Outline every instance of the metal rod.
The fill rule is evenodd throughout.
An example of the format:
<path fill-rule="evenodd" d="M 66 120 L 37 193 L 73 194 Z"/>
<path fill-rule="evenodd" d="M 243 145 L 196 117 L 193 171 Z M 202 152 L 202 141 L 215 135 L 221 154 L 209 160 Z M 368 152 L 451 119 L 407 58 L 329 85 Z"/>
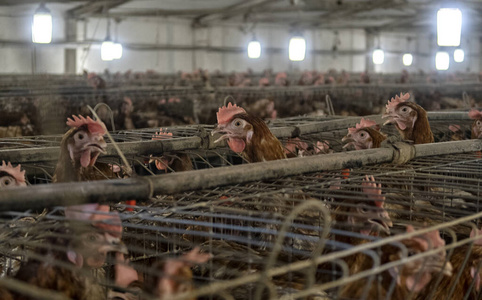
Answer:
<path fill-rule="evenodd" d="M 169 140 L 155 141 L 123 142 L 118 143 L 119 147 L 124 154 L 128 156 L 137 155 L 160 155 L 165 152 L 205 148 L 212 149 L 226 146 L 225 143 L 214 144 L 212 138 L 203 141 L 202 137 L 192 136 L 194 137 L 177 138 Z M 341 130 L 353 126 L 360 121 L 360 117 L 352 117 L 343 119 L 314 122 L 308 122 L 305 124 L 298 124 L 295 126 L 287 126 L 270 128 L 273 134 L 279 138 L 286 138 L 297 137 L 306 134 L 318 133 L 333 130 Z M 59 147 L 36 147 L 38 148 L 20 149 L 12 149 L 0 150 L 0 159 L 16 163 L 36 162 L 45 161 L 54 161 L 58 159 L 60 152 Z M 470 120 L 466 112 L 428 112 L 429 120 L 445 120 L 450 119 L 451 121 L 464 120 Z M 117 152 L 112 145 L 108 144 L 106 156 L 117 156 Z M 370 115 L 363 117 L 376 121 L 378 124 L 383 122 L 380 115 Z"/>
<path fill-rule="evenodd" d="M 42 185 L 19 188 L 7 189 L 0 194 L 0 211 L 13 210 L 41 209 L 54 206 L 63 206 L 93 202 L 105 202 L 116 203 L 120 201 L 134 199 L 146 199 L 159 194 L 174 194 L 189 191 L 277 178 L 321 171 L 344 169 L 391 162 L 394 157 L 395 150 L 390 148 L 373 149 L 289 159 L 242 165 L 176 173 L 154 176 L 137 177 L 127 179 Z M 428 144 L 415 146 L 416 157 L 472 152 L 482 150 L 482 140 L 468 140 L 462 141 Z"/>

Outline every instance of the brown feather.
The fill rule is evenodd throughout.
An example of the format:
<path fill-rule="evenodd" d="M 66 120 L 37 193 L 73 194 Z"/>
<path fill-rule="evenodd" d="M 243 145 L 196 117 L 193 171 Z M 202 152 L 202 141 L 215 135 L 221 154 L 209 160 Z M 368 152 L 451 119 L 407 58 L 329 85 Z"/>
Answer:
<path fill-rule="evenodd" d="M 400 106 L 408 106 L 417 112 L 417 119 L 412 129 L 408 128 L 402 131 L 398 125 L 396 126 L 400 134 L 404 140 L 411 140 L 416 144 L 433 143 L 434 139 L 433 134 L 431 130 L 426 111 L 420 106 L 412 102 L 403 102 L 397 105 Z"/>
<path fill-rule="evenodd" d="M 246 147 L 242 153 L 241 153 L 246 160 L 253 163 L 258 162 L 282 159 L 286 158 L 283 147 L 280 141 L 273 135 L 264 121 L 258 117 L 246 114 L 237 114 L 233 118 L 240 118 L 245 120 L 251 125 L 254 132 L 251 141 L 246 143 Z"/>

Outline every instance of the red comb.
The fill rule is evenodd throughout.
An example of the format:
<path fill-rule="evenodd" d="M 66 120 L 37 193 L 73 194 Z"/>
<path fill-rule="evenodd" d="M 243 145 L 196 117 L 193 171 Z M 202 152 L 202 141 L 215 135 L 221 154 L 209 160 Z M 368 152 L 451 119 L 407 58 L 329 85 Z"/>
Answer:
<path fill-rule="evenodd" d="M 481 237 L 477 239 L 474 241 L 474 244 L 481 246 L 482 246 L 482 228 L 481 230 L 477 229 L 473 229 L 470 234 L 471 239 L 473 237 L 477 236 Z"/>
<path fill-rule="evenodd" d="M 102 121 L 98 120 L 95 121 L 89 117 L 85 118 L 84 117 L 79 115 L 79 116 L 72 115 L 73 119 L 69 118 L 67 120 L 66 124 L 70 127 L 78 128 L 82 126 L 87 125 L 87 127 L 90 133 L 98 133 L 102 135 L 104 135 L 107 131 L 105 125 Z"/>
<path fill-rule="evenodd" d="M 391 100 L 389 100 L 386 106 L 386 112 L 388 113 L 392 110 L 400 103 L 405 102 L 410 98 L 410 94 L 408 93 L 405 94 L 401 93 L 400 96 L 396 95 L 394 99 L 392 96 Z"/>
<path fill-rule="evenodd" d="M 239 107 L 235 104 L 233 105 L 229 102 L 227 106 L 220 107 L 217 113 L 217 118 L 218 124 L 223 124 L 227 123 L 231 120 L 234 115 L 242 113 L 246 113 L 246 112 L 243 108 Z"/>
<path fill-rule="evenodd" d="M 360 123 L 358 123 L 354 126 L 356 127 L 348 128 L 349 135 L 363 128 L 372 127 L 377 125 L 376 122 L 368 119 L 361 118 Z"/>
<path fill-rule="evenodd" d="M 6 165 L 5 161 L 2 161 L 2 165 L 0 165 L 0 171 L 2 171 L 6 172 L 12 176 L 18 183 L 25 183 L 25 170 L 23 171 L 21 171 L 21 166 L 20 164 L 15 167 L 12 166 L 10 162 L 9 161 Z"/>
<path fill-rule="evenodd" d="M 160 140 L 171 139 L 173 136 L 174 135 L 170 132 L 165 131 L 165 133 L 161 127 L 160 130 L 160 131 L 155 133 L 152 137 L 152 140 Z"/>
<path fill-rule="evenodd" d="M 470 110 L 468 114 L 471 119 L 482 119 L 482 111 L 479 111 L 475 109 L 471 109 L 473 110 Z"/>

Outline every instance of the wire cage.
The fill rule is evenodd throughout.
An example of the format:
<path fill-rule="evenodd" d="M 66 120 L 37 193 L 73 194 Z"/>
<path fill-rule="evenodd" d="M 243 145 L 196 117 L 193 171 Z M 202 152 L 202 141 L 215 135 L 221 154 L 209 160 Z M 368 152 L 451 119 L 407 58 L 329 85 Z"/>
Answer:
<path fill-rule="evenodd" d="M 114 132 L 113 137 L 139 175 L 131 178 L 78 183 L 48 184 L 58 156 L 60 135 L 3 140 L 0 157 L 22 165 L 27 171 L 30 187 L 4 190 L 0 195 L 0 205 L 2 229 L 1 261 L 3 272 L 0 287 L 12 294 L 38 299 L 76 298 L 61 289 L 45 285 L 40 289 L 33 288 L 32 275 L 25 280 L 24 270 L 48 268 L 55 283 L 59 274 L 74 275 L 83 290 L 92 292 L 91 299 L 133 299 L 410 299 L 477 299 L 479 295 L 477 277 L 481 266 L 480 241 L 474 233 L 479 226 L 482 164 L 480 140 L 452 141 L 448 126 L 455 123 L 467 128 L 470 121 L 465 112 L 433 112 L 428 115 L 437 143 L 411 146 L 394 142 L 378 149 L 342 151 L 341 139 L 360 118 L 320 117 L 300 117 L 276 120 L 269 123 L 272 131 L 285 144 L 304 142 L 314 146 L 319 141 L 328 141 L 333 152 L 270 162 L 248 164 L 221 144 L 214 144 L 210 126 L 187 126 L 166 128 L 174 134 L 170 139 L 151 140 L 156 131 L 151 129 Z M 90 257 L 80 242 L 100 229 L 92 225 L 92 220 L 103 220 L 108 224 L 103 229 L 112 231 L 116 224 L 109 224 L 118 216 L 122 223 L 122 243 L 127 247 L 129 264 L 109 255 L 95 268 L 72 264 L 72 252 Z M 157 175 L 149 160 L 169 154 L 178 156 L 186 153 L 192 159 L 194 170 L 182 172 L 162 171 Z M 110 204 L 110 211 L 95 211 L 88 220 L 72 220 L 67 212 L 72 206 L 87 203 Z M 103 162 L 123 165 L 117 154 L 110 145 Z M 137 278 L 128 284 L 119 279 L 119 266 L 123 266 Z M 370 210 L 382 218 L 360 219 L 362 210 Z M 377 222 L 377 234 L 365 234 Z M 423 290 L 416 289 L 413 282 L 424 282 Z M 443 240 L 435 239 L 433 231 L 438 231 Z M 209 253 L 212 257 L 200 259 L 201 253 Z M 186 266 L 183 273 L 171 273 Z M 136 198 L 137 205 L 125 203 Z M 380 116 L 369 116 L 379 123 Z M 415 228 L 413 232 L 406 230 L 409 225 Z"/>

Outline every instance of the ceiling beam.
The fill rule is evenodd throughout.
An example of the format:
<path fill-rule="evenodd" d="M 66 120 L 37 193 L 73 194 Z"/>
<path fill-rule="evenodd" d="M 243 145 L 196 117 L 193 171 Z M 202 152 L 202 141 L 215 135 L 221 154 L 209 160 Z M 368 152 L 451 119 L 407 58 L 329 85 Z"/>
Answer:
<path fill-rule="evenodd" d="M 242 16 L 249 12 L 253 9 L 262 7 L 267 5 L 279 1 L 277 0 L 244 0 L 233 5 L 227 7 L 218 13 L 203 15 L 199 16 L 194 20 L 193 24 L 198 25 L 206 25 L 211 22 L 219 20 L 226 20 L 234 16 Z"/>
<path fill-rule="evenodd" d="M 71 9 L 66 12 L 68 16 L 75 18 L 87 17 L 96 14 L 107 14 L 108 10 L 129 2 L 130 0 L 93 0 L 86 3 L 78 6 Z"/>

